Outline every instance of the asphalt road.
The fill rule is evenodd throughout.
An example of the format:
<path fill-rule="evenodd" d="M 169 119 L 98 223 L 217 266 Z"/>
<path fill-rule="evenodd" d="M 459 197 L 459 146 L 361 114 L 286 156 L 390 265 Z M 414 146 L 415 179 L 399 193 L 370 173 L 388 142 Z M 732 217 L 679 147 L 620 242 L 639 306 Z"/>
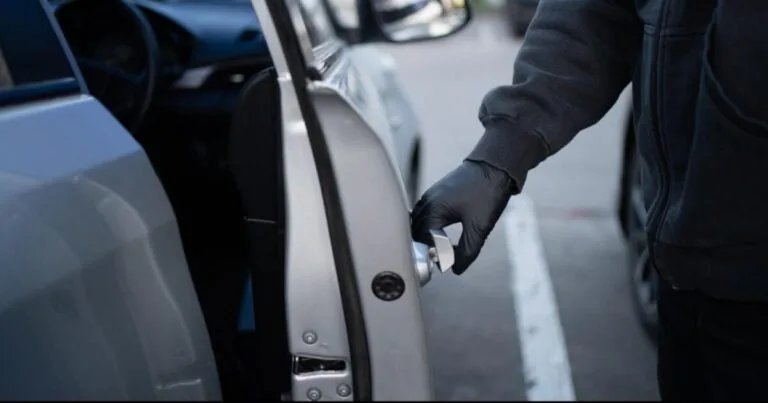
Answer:
<path fill-rule="evenodd" d="M 658 400 L 655 379 L 655 349 L 640 328 L 632 309 L 625 251 L 614 212 L 617 194 L 622 130 L 629 100 L 627 91 L 601 122 L 580 134 L 570 145 L 532 171 L 522 197 L 514 198 L 487 243 L 478 261 L 461 277 L 448 275 L 433 279 L 424 290 L 424 309 L 427 320 L 436 397 L 441 400 Z M 490 88 L 511 82 L 513 61 L 521 43 L 510 38 L 500 20 L 480 15 L 465 31 L 443 40 L 402 45 L 380 45 L 397 60 L 402 80 L 421 116 L 425 142 L 423 186 L 428 186 L 461 162 L 483 132 L 476 113 L 482 97 Z"/>

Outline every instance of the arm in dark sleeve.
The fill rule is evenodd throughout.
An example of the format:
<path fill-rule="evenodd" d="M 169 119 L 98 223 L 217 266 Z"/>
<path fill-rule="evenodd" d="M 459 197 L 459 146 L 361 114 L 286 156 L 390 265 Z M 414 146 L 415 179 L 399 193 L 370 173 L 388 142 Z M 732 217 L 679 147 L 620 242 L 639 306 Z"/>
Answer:
<path fill-rule="evenodd" d="M 723 92 L 739 111 L 749 118 L 768 123 L 768 1 L 742 0 L 721 0 L 716 9 L 714 19 L 715 25 L 710 43 L 711 49 L 709 57 L 713 72 L 722 87 Z"/>
<path fill-rule="evenodd" d="M 522 188 L 528 171 L 569 142 L 578 132 L 596 123 L 610 108 L 631 79 L 642 38 L 643 25 L 636 13 L 633 0 L 540 0 L 537 10 L 515 62 L 513 84 L 495 88 L 484 97 L 478 116 L 486 132 L 467 159 L 473 161 L 482 161 L 504 171 L 516 181 L 519 192 Z"/>

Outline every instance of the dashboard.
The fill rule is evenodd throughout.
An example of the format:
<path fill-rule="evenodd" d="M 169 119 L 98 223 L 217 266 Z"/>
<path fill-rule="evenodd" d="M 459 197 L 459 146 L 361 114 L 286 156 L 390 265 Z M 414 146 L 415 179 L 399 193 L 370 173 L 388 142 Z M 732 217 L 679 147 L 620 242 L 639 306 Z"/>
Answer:
<path fill-rule="evenodd" d="M 268 48 L 257 18 L 250 2 L 237 0 L 121 0 L 137 7 L 154 33 L 159 58 L 153 104 L 178 109 L 226 112 L 233 108 L 241 87 L 250 76 L 271 65 Z M 58 21 L 73 53 L 78 57 L 94 59 L 130 73 L 141 73 L 148 64 L 146 45 L 137 34 L 134 22 L 126 21 L 126 16 L 115 11 L 114 3 L 120 0 L 49 0 Z"/>
<path fill-rule="evenodd" d="M 56 17 L 74 54 L 81 57 L 91 58 L 133 73 L 140 73 L 148 63 L 145 52 L 140 51 L 145 45 L 139 42 L 137 32 L 131 32 L 132 25 L 125 16 L 115 12 L 115 8 L 109 7 L 109 1 L 83 0 L 61 1 L 54 3 Z M 190 55 L 195 47 L 195 39 L 177 23 L 140 6 L 139 7 L 154 32 L 160 57 L 159 64 L 160 69 L 158 86 L 169 85 L 182 74 L 189 64 Z"/>

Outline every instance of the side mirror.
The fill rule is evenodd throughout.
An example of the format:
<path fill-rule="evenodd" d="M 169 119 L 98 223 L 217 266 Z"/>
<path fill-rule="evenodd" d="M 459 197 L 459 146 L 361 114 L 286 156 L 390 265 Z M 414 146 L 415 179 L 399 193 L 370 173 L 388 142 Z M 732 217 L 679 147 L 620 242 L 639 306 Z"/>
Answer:
<path fill-rule="evenodd" d="M 392 42 L 407 42 L 440 38 L 450 35 L 459 31 L 467 25 L 471 18 L 470 8 L 466 0 L 369 0 L 374 20 L 376 21 L 383 37 Z"/>
<path fill-rule="evenodd" d="M 360 29 L 360 13 L 358 0 L 325 0 L 325 6 L 326 4 L 330 16 L 337 28 L 344 32 L 354 31 Z"/>

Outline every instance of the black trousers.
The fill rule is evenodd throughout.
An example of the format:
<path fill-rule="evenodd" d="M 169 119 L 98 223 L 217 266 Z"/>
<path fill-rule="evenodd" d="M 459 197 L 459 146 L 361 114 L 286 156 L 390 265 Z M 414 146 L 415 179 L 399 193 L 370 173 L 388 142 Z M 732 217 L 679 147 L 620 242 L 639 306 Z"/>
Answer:
<path fill-rule="evenodd" d="M 675 291 L 662 279 L 659 294 L 658 306 L 660 327 L 658 349 L 658 382 L 662 400 L 701 400 L 732 401 L 757 400 L 768 401 L 768 303 L 731 301 L 715 299 L 694 291 Z"/>

